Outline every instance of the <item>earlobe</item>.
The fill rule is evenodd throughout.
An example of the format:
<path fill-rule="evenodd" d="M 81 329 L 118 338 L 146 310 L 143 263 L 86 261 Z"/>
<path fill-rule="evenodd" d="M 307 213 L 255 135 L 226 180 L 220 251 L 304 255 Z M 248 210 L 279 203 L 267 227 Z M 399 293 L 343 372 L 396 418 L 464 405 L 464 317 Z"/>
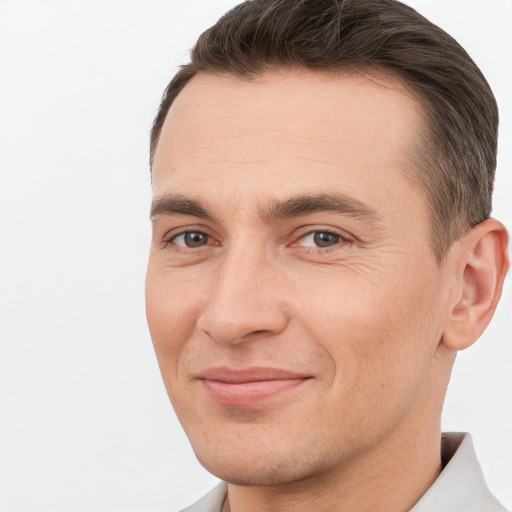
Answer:
<path fill-rule="evenodd" d="M 473 344 L 481 335 L 491 320 L 501 295 L 504 279 L 509 266 L 508 248 L 508 236 L 505 227 L 498 221 L 494 219 L 489 219 L 474 227 L 460 242 L 456 267 L 460 277 L 456 281 L 455 298 L 443 334 L 442 342 L 446 347 L 456 351 L 465 349 Z"/>

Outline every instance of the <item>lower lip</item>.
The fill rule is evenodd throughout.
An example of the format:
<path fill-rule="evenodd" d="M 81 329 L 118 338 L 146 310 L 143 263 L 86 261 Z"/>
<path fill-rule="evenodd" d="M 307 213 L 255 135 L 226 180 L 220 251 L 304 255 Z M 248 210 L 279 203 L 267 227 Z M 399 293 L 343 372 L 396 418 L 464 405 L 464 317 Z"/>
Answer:
<path fill-rule="evenodd" d="M 240 383 L 232 383 L 210 380 L 204 380 L 202 381 L 208 395 L 215 401 L 221 405 L 229 407 L 246 407 L 256 405 L 261 402 L 282 393 L 293 389 L 302 385 L 307 379 L 291 379 L 259 381 Z"/>

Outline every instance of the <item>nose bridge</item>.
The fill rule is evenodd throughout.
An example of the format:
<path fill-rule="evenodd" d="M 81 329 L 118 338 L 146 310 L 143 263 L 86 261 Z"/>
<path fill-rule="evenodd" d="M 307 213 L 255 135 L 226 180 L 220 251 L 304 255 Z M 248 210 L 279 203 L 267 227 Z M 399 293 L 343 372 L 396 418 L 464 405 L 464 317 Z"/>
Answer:
<path fill-rule="evenodd" d="M 198 322 L 198 327 L 219 343 L 234 344 L 256 336 L 263 336 L 278 332 L 286 326 L 286 318 L 280 293 L 277 285 L 279 280 L 277 265 L 269 258 L 263 246 L 238 240 L 226 250 L 216 269 L 216 274 L 207 305 Z"/>

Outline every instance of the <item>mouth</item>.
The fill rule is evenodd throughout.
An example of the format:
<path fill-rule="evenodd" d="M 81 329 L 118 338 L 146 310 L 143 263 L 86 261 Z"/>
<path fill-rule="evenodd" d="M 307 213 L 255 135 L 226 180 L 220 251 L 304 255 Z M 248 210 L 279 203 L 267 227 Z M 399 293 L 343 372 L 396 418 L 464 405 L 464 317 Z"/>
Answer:
<path fill-rule="evenodd" d="M 202 383 L 207 395 L 220 405 L 227 407 L 251 407 L 276 396 L 292 390 L 300 386 L 310 379 L 311 377 L 280 369 L 270 368 L 260 368 L 232 369 L 224 367 L 212 367 L 199 374 L 198 378 Z"/>

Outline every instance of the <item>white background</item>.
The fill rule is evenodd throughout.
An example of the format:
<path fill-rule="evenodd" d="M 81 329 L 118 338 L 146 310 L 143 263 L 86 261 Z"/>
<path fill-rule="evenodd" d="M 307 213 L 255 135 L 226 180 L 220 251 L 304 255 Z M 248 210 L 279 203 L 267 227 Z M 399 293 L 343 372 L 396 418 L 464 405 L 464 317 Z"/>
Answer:
<path fill-rule="evenodd" d="M 47 0 L 0 0 L 0 389 L 0 508 L 1 512 L 172 511 L 189 504 L 216 481 L 198 465 L 167 401 L 145 323 L 143 285 L 150 233 L 148 215 L 150 188 L 148 161 L 148 134 L 162 91 L 200 32 L 232 5 L 232 0 Z M 471 430 L 490 488 L 510 508 L 512 504 L 512 376 L 512 279 L 492 325 L 476 346 L 459 355 L 450 388 L 443 422 L 445 430 Z M 502 110 L 501 141 L 494 215 L 512 227 L 512 32 L 512 0 L 408 0 L 410 4 L 456 37 L 475 59 L 489 79 Z"/>

